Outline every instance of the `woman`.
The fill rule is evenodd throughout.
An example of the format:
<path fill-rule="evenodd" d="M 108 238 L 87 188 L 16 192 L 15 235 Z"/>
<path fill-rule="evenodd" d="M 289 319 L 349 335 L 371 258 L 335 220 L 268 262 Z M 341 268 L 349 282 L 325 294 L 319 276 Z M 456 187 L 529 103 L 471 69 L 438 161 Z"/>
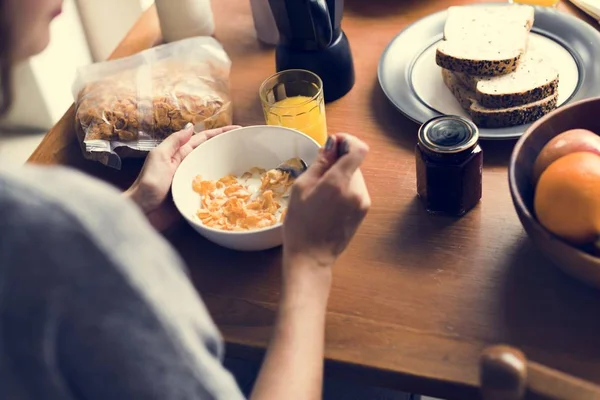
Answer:
<path fill-rule="evenodd" d="M 199 297 L 186 276 L 181 260 L 143 215 L 156 215 L 167 195 L 175 169 L 186 155 L 202 142 L 233 127 L 193 136 L 191 128 L 175 133 L 150 154 L 137 182 L 123 196 L 100 182 L 61 168 L 25 167 L 18 171 L 0 173 L 0 399 L 238 399 L 243 397 L 231 375 L 222 367 L 223 344 Z M 351 239 L 371 204 L 359 167 L 368 151 L 367 145 L 350 135 L 337 135 L 330 139 L 317 160 L 295 183 L 284 228 L 283 283 L 281 302 L 271 342 L 251 398 L 256 399 L 318 399 L 321 393 L 325 314 L 332 276 L 332 266 Z M 49 22 L 60 13 L 61 0 L 0 0 L 0 59 L 2 108 L 5 112 L 11 101 L 10 72 L 13 64 L 43 50 L 49 42 Z"/>

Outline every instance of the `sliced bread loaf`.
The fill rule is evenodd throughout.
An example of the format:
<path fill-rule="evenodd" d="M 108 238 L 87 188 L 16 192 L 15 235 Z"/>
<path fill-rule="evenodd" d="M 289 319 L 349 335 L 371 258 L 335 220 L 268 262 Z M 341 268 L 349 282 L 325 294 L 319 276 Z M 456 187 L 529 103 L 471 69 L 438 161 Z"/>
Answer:
<path fill-rule="evenodd" d="M 493 6 L 457 6 L 448 8 L 448 16 L 444 30 L 444 40 L 439 43 L 436 53 L 436 63 L 443 68 L 472 75 L 497 76 L 515 71 L 521 56 L 527 48 L 529 32 L 533 24 L 534 18 L 534 9 L 530 6 L 509 4 Z"/>
<path fill-rule="evenodd" d="M 444 82 L 459 102 L 462 108 L 467 111 L 476 125 L 483 128 L 500 128 L 526 124 L 535 121 L 556 108 L 558 96 L 558 92 L 553 93 L 547 97 L 537 101 L 517 106 L 504 108 L 489 108 L 482 105 L 477 101 L 475 92 L 461 83 L 454 73 L 448 70 L 442 69 L 442 73 Z"/>
<path fill-rule="evenodd" d="M 494 77 L 478 76 L 469 75 L 458 71 L 454 74 L 459 81 L 474 92 L 477 101 L 481 106 L 489 108 L 507 108 L 535 102 L 546 98 L 557 92 L 559 79 L 558 72 L 548 61 L 545 54 L 531 45 L 521 59 L 516 71 L 508 74 Z"/>

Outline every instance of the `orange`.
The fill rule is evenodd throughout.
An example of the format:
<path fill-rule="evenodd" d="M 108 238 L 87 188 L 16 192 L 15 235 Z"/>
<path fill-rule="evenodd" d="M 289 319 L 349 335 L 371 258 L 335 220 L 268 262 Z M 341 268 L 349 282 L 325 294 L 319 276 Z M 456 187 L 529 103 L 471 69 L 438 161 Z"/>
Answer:
<path fill-rule="evenodd" d="M 600 238 L 600 156 L 590 152 L 575 152 L 562 157 L 552 163 L 543 173 L 540 178 L 535 195 L 534 205 L 537 217 L 541 224 L 556 235 L 574 244 L 580 245 L 592 243 Z"/>

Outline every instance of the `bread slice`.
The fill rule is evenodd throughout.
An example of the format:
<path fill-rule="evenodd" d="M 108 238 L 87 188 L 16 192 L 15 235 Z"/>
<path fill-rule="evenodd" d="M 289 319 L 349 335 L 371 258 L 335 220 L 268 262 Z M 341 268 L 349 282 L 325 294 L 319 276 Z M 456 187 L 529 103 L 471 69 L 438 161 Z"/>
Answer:
<path fill-rule="evenodd" d="M 475 92 L 461 83 L 454 73 L 448 70 L 442 69 L 442 73 L 444 82 L 459 102 L 462 108 L 467 111 L 476 125 L 483 128 L 501 128 L 526 124 L 535 121 L 555 109 L 557 105 L 558 91 L 542 99 L 537 101 L 522 105 L 504 108 L 489 108 L 482 105 L 477 101 Z"/>
<path fill-rule="evenodd" d="M 443 68 L 456 72 L 461 72 L 471 75 L 495 76 L 509 73 L 515 71 L 521 57 L 527 47 L 529 34 L 534 21 L 534 8 L 530 6 L 511 4 L 492 6 L 456 6 L 448 8 L 448 16 L 444 30 L 444 40 L 439 43 L 436 53 L 436 63 Z"/>
<path fill-rule="evenodd" d="M 541 100 L 548 97 L 557 92 L 559 80 L 558 71 L 548 62 L 544 60 L 544 55 L 536 51 L 532 52 L 530 48 L 523 56 L 515 72 L 495 77 L 474 76 L 458 72 L 454 73 L 455 77 L 464 85 L 474 92 L 477 102 L 486 108 L 504 108 L 527 104 Z"/>

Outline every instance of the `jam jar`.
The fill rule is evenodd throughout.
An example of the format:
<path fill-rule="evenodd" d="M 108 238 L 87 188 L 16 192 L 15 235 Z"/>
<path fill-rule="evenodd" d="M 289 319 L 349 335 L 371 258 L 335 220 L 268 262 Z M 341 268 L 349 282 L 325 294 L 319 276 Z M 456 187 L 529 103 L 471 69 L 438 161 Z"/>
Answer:
<path fill-rule="evenodd" d="M 455 216 L 461 216 L 478 204 L 482 195 L 482 177 L 483 155 L 482 150 L 478 143 L 479 134 L 477 126 L 470 121 L 458 116 L 441 116 L 424 123 L 419 130 L 416 152 L 417 191 L 428 212 L 435 214 L 443 214 Z"/>

